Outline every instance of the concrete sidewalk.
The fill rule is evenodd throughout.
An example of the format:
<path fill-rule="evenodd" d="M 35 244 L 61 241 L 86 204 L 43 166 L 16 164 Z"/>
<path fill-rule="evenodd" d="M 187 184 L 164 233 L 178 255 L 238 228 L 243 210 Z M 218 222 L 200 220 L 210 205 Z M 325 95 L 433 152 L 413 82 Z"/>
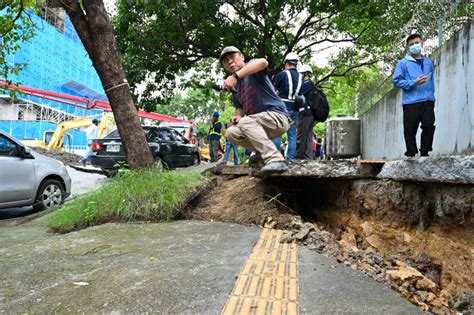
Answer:
<path fill-rule="evenodd" d="M 44 227 L 34 226 L 0 227 L 0 251 L 2 271 L 0 275 L 0 313 L 69 313 L 73 312 L 96 313 L 131 313 L 154 312 L 181 314 L 220 314 L 235 285 L 236 280 L 258 239 L 263 229 L 232 224 L 195 221 L 179 221 L 162 224 L 107 224 L 64 235 L 47 234 Z M 354 313 L 414 314 L 421 312 L 394 291 L 353 270 L 299 246 L 299 310 L 305 314 Z"/>

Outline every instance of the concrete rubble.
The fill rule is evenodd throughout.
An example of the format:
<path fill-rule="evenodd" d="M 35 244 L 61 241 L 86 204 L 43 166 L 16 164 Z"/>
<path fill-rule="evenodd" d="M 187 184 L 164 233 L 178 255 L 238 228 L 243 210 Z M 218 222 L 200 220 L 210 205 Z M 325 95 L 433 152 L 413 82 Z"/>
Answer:
<path fill-rule="evenodd" d="M 373 234 L 371 226 L 367 221 L 360 225 L 362 235 L 357 235 L 355 231 L 349 228 L 337 235 L 327 231 L 315 224 L 308 222 L 303 223 L 300 216 L 294 216 L 292 227 L 284 232 L 281 242 L 291 242 L 295 241 L 305 246 L 309 249 L 322 253 L 351 268 L 359 270 L 378 281 L 386 283 L 424 311 L 439 314 L 457 314 L 461 312 L 468 314 L 472 313 L 474 299 L 468 290 L 456 297 L 447 291 L 440 288 L 438 276 L 427 268 L 430 264 L 436 270 L 439 265 L 429 259 L 425 254 L 415 260 L 407 257 L 382 257 L 377 251 L 377 243 L 372 239 Z"/>

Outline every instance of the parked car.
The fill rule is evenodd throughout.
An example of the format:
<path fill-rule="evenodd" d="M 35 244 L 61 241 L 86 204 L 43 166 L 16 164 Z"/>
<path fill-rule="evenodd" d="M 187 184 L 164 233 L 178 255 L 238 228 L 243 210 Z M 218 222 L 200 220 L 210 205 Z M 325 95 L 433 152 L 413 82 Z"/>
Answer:
<path fill-rule="evenodd" d="M 142 126 L 145 133 L 145 136 L 153 156 L 156 161 L 167 168 L 171 168 L 182 167 L 200 164 L 200 157 L 198 149 L 195 145 L 189 144 L 188 140 L 180 135 L 176 130 L 167 127 L 157 126 Z M 120 137 L 118 130 L 114 130 L 102 139 L 95 139 L 92 146 L 93 154 L 90 159 L 92 165 L 100 168 L 109 174 L 120 165 L 126 163 L 126 157 L 123 150 Z"/>
<path fill-rule="evenodd" d="M 0 209 L 7 208 L 27 206 L 32 206 L 37 210 L 46 210 L 58 207 L 71 194 L 71 179 L 63 163 L 40 154 L 23 145 L 21 142 L 0 130 Z"/>
<path fill-rule="evenodd" d="M 209 146 L 208 144 L 200 143 L 199 146 L 199 152 L 202 160 L 205 161 L 209 161 L 210 159 L 210 153 Z M 218 152 L 218 160 L 223 157 L 224 153 L 224 144 L 222 140 L 220 140 L 220 146 Z"/>

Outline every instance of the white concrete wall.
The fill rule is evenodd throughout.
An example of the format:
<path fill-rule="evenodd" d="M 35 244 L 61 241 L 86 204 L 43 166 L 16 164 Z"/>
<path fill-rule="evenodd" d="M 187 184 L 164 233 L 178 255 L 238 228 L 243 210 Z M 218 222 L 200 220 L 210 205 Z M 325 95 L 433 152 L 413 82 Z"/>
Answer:
<path fill-rule="evenodd" d="M 23 120 L 36 120 L 37 118 L 37 116 L 35 112 L 31 109 L 28 109 L 23 112 Z"/>
<path fill-rule="evenodd" d="M 0 104 L 0 120 L 17 120 L 18 118 L 18 109 L 15 105 L 11 104 Z"/>
<path fill-rule="evenodd" d="M 0 104 L 0 120 L 18 120 L 19 110 L 17 105 L 8 103 L 9 104 Z M 34 110 L 30 109 L 27 109 L 23 111 L 23 116 L 22 120 L 36 120 L 37 116 Z"/>
<path fill-rule="evenodd" d="M 432 155 L 474 155 L 474 149 L 474 22 L 471 21 L 468 25 L 454 36 L 439 50 L 431 57 L 435 67 L 435 73 L 436 105 L 435 103 L 436 129 L 434 138 Z M 397 159 L 403 157 L 405 146 L 403 134 L 403 111 L 401 103 L 403 92 L 399 89 L 393 89 L 369 111 L 361 116 L 361 150 L 363 159 Z M 418 129 L 417 142 L 419 147 L 421 129 Z"/>

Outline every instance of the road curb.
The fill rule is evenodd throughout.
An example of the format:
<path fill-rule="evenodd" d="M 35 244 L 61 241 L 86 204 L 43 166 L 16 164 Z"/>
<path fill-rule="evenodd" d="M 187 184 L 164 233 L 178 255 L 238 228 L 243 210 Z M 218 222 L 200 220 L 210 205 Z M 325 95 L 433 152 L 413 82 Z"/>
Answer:
<path fill-rule="evenodd" d="M 98 174 L 105 175 L 105 172 L 102 170 L 98 168 L 85 167 L 83 166 L 69 164 L 68 166 L 78 171 L 89 173 L 93 173 Z"/>

